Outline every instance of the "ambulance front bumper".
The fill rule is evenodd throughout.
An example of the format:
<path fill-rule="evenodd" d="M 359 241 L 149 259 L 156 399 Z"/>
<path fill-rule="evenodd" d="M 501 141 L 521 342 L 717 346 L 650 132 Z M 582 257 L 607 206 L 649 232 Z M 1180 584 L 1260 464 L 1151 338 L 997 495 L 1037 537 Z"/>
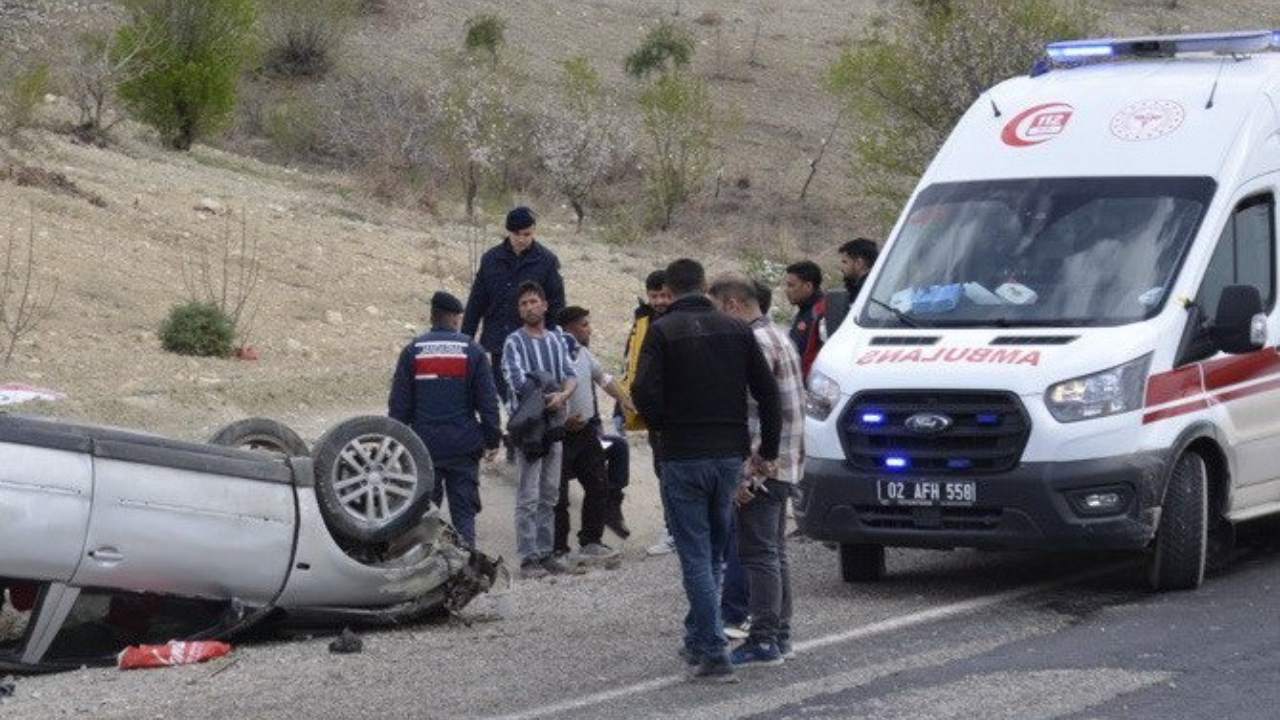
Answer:
<path fill-rule="evenodd" d="M 1022 463 L 1010 471 L 996 474 L 948 474 L 931 477 L 907 477 L 868 474 L 840 460 L 809 458 L 795 502 L 795 515 L 803 533 L 821 541 L 927 548 L 975 547 L 997 549 L 1079 550 L 1094 549 L 1137 549 L 1147 546 L 1155 534 L 1169 459 L 1162 453 L 1144 453 L 1121 457 L 1068 462 Z"/>

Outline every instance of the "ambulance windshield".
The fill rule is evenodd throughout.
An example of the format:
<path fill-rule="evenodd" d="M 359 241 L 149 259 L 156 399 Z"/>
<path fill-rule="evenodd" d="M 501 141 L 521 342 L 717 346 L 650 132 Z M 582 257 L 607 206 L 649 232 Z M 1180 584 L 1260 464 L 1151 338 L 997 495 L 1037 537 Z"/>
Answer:
<path fill-rule="evenodd" d="M 936 184 L 920 193 L 887 257 L 858 322 L 864 326 L 895 327 L 904 325 L 954 327 L 1112 326 L 1144 320 L 1158 314 L 1216 187 L 1212 178 L 1115 177 L 1007 180 Z"/>

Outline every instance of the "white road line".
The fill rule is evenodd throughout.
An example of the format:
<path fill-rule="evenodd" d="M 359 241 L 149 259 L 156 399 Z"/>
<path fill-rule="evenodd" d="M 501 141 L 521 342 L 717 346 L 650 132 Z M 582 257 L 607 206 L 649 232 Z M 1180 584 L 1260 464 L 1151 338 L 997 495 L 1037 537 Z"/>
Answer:
<path fill-rule="evenodd" d="M 916 626 L 952 618 L 1062 587 L 1083 582 L 1127 567 L 1130 563 L 1117 563 L 1052 581 L 958 602 L 863 626 L 846 631 L 795 643 L 796 651 L 809 651 L 854 640 L 897 631 Z M 531 720 L 583 709 L 633 695 L 655 691 L 689 681 L 686 674 L 663 676 L 631 685 L 592 694 L 507 715 L 495 717 L 491 720 Z"/>

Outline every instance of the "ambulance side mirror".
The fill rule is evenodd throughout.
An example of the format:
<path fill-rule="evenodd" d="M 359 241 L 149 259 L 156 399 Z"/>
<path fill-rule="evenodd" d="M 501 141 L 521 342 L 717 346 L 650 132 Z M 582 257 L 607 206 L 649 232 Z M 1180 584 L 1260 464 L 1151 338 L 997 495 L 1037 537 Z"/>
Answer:
<path fill-rule="evenodd" d="M 1267 342 L 1267 320 L 1260 291 L 1254 286 L 1234 285 L 1223 288 L 1211 332 L 1212 338 L 1219 349 L 1230 354 L 1243 354 L 1261 349 Z"/>

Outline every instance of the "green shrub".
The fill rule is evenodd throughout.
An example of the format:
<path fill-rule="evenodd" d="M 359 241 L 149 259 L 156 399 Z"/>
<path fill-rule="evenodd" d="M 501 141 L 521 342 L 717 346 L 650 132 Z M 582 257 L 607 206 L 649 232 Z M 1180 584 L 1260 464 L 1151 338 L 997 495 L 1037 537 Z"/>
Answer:
<path fill-rule="evenodd" d="M 677 209 L 699 190 L 709 171 L 714 133 L 714 111 L 706 84 L 699 78 L 684 72 L 670 72 L 662 75 L 641 94 L 639 102 L 642 113 L 642 133 L 648 145 L 644 158 L 646 191 L 661 230 L 669 230 Z"/>
<path fill-rule="evenodd" d="M 886 21 L 872 24 L 870 35 L 846 48 L 828 70 L 828 86 L 853 117 L 853 145 L 859 190 L 879 204 L 883 219 L 890 222 L 916 181 L 960 117 L 983 92 L 1004 79 L 1028 72 L 1048 41 L 1080 37 L 1093 32 L 1096 17 L 1081 0 L 917 0 Z"/>
<path fill-rule="evenodd" d="M 505 34 L 506 22 L 499 15 L 483 13 L 468 18 L 465 24 L 465 31 L 464 46 L 469 52 L 482 51 L 489 54 L 492 61 L 496 63 L 499 50 L 505 41 Z"/>
<path fill-rule="evenodd" d="M 229 121 L 235 108 L 237 84 L 242 68 L 254 49 L 252 34 L 256 16 L 254 0 L 127 0 L 131 20 L 117 34 L 115 51 L 118 56 L 134 56 L 145 70 L 123 82 L 118 90 L 125 105 L 139 120 L 155 127 L 173 148 L 186 151 L 195 140 L 215 132 Z"/>
<path fill-rule="evenodd" d="M 316 153 L 322 144 L 321 135 L 321 124 L 315 103 L 307 98 L 299 96 L 294 96 L 283 99 L 265 111 L 263 121 L 263 130 L 275 149 L 288 159 L 305 159 Z"/>
<path fill-rule="evenodd" d="M 182 304 L 174 306 L 160 328 L 159 337 L 165 350 L 178 354 L 208 357 L 227 357 L 232 353 L 235 334 L 234 325 L 230 317 L 213 303 L 189 301 Z"/>
<path fill-rule="evenodd" d="M 13 65 L 6 63 L 0 66 L 0 100 L 0 131 L 9 132 L 29 125 L 37 108 L 50 88 L 50 67 L 44 63 L 21 65 Z"/>
<path fill-rule="evenodd" d="M 665 73 L 670 69 L 686 66 L 691 62 L 695 49 L 695 41 L 692 35 L 681 27 L 664 20 L 647 33 L 640 46 L 627 57 L 624 65 L 627 73 L 636 78 L 641 79 L 656 71 Z M 668 69 L 668 60 L 671 65 Z"/>

